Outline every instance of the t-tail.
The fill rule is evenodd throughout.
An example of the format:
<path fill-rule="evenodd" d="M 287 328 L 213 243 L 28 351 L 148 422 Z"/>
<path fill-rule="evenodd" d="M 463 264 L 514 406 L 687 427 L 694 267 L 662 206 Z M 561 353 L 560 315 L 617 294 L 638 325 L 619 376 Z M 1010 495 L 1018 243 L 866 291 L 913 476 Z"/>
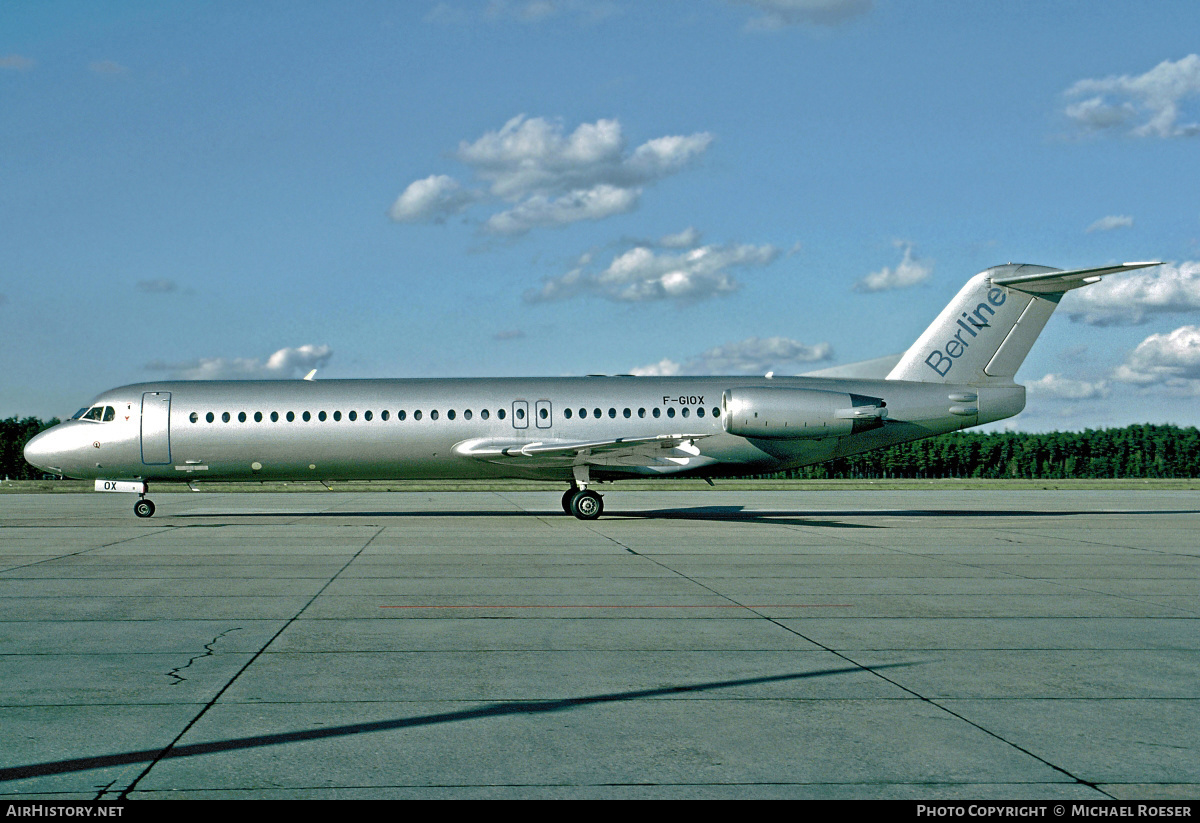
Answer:
<path fill-rule="evenodd" d="M 1011 264 L 993 267 L 974 276 L 902 357 L 887 375 L 887 379 L 934 383 L 989 385 L 1012 385 L 1017 371 L 1060 300 L 1067 291 L 1097 282 L 1106 275 L 1159 265 L 1155 262 L 1136 262 L 1103 267 L 1066 271 L 1035 265 Z"/>

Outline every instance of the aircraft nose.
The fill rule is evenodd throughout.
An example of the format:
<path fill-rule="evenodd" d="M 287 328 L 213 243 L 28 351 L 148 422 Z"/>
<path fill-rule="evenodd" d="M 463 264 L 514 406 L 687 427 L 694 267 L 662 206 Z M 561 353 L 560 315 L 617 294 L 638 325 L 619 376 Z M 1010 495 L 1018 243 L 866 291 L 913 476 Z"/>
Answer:
<path fill-rule="evenodd" d="M 58 439 L 55 432 L 48 430 L 36 435 L 27 442 L 23 451 L 24 459 L 33 466 L 44 471 L 56 473 L 61 473 L 62 452 L 58 444 Z"/>

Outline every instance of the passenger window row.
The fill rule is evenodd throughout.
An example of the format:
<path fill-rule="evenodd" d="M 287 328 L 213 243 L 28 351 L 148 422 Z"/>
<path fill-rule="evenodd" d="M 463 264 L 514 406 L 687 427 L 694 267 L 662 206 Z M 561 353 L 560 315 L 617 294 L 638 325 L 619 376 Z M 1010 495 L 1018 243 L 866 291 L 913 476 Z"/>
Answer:
<path fill-rule="evenodd" d="M 339 423 L 344 417 L 340 410 L 329 413 L 323 410 L 316 413 L 315 417 L 320 423 L 331 419 Z M 398 421 L 405 421 L 410 416 L 406 410 L 397 410 L 394 415 Z M 235 416 L 228 411 L 219 414 L 221 422 L 231 423 Z M 352 410 L 345 414 L 345 419 L 353 422 L 359 420 L 359 412 Z M 298 417 L 305 422 L 310 422 L 315 416 L 309 411 L 302 411 Z M 297 412 L 287 411 L 282 416 L 287 422 L 294 422 L 297 418 Z M 279 422 L 282 415 L 276 410 L 265 416 L 272 422 Z M 246 423 L 250 417 L 245 411 L 236 413 L 237 422 Z M 210 411 L 204 415 L 205 422 L 214 423 L 219 415 Z M 262 422 L 265 418 L 263 411 L 255 411 L 252 416 L 253 422 Z M 562 415 L 569 420 L 577 414 L 572 408 L 565 407 Z M 597 406 L 591 413 L 592 418 L 601 419 L 605 412 Z M 664 412 L 656 406 L 648 412 L 654 418 L 660 418 Z M 424 417 L 422 410 L 416 410 L 411 413 L 412 420 L 420 421 Z M 589 415 L 588 409 L 580 407 L 577 413 L 579 419 L 586 419 Z M 374 413 L 368 410 L 362 413 L 361 418 L 365 421 L 373 421 Z M 611 406 L 607 411 L 607 417 L 614 420 L 618 415 L 617 409 Z M 472 420 L 475 414 L 469 408 L 462 413 L 463 420 Z M 196 424 L 201 419 L 198 411 L 189 414 L 189 421 Z M 628 420 L 634 413 L 631 408 L 625 407 L 620 414 Z M 665 413 L 668 418 L 674 418 L 677 413 L 675 407 L 668 407 Z M 479 417 L 484 420 L 490 419 L 491 411 L 485 409 L 479 412 Z M 542 408 L 537 411 L 541 419 L 546 420 L 549 416 L 548 409 Z M 450 410 L 445 413 L 448 420 L 456 420 L 458 415 L 455 410 Z M 685 418 L 690 415 L 691 409 L 685 405 L 678 413 Z M 708 413 L 704 407 L 698 407 L 695 411 L 697 416 L 703 418 Z M 431 410 L 428 415 L 430 420 L 439 420 L 439 410 Z M 506 419 L 506 410 L 502 408 L 495 412 L 497 419 Z M 379 413 L 381 421 L 389 421 L 391 414 L 385 410 Z M 636 412 L 638 418 L 646 418 L 647 408 L 639 408 Z M 710 412 L 714 419 L 720 416 L 719 408 L 713 407 Z M 525 418 L 524 409 L 518 407 L 516 414 L 520 420 Z M 82 419 L 100 419 L 90 416 L 92 412 L 99 412 L 98 406 Z M 104 420 L 111 420 L 112 408 L 108 407 Z"/>
<path fill-rule="evenodd" d="M 319 410 L 314 418 L 320 422 L 331 420 L 338 422 L 343 419 L 343 413 L 339 410 L 331 413 Z M 345 414 L 345 419 L 353 422 L 359 420 L 359 412 L 352 410 Z M 310 422 L 315 416 L 309 411 L 302 411 L 298 417 L 305 422 Z M 400 410 L 395 413 L 396 420 L 405 421 L 410 416 L 406 410 Z M 297 418 L 297 412 L 289 411 L 282 415 L 287 422 L 294 422 Z M 216 422 L 217 416 L 215 412 L 208 412 L 203 416 L 207 423 Z M 227 423 L 233 421 L 233 415 L 229 412 L 220 413 L 221 421 Z M 259 411 L 252 414 L 253 422 L 263 422 L 265 413 Z M 281 417 L 279 412 L 273 411 L 267 416 L 271 422 L 278 422 Z M 374 413 L 368 410 L 362 413 L 361 418 L 365 421 L 374 420 Z M 422 410 L 416 410 L 411 413 L 412 419 L 419 421 L 424 417 Z M 246 422 L 249 418 L 246 412 L 240 412 L 235 416 L 238 422 Z M 388 421 L 392 415 L 387 409 L 379 413 L 379 418 L 384 421 Z M 473 420 L 474 412 L 468 409 L 461 414 L 464 420 Z M 188 416 L 191 423 L 199 423 L 200 417 L 198 412 L 193 412 Z M 492 413 L 485 409 L 479 412 L 480 419 L 488 420 Z M 458 416 L 456 410 L 449 410 L 446 414 L 446 419 L 455 420 Z M 429 420 L 438 420 L 440 416 L 437 410 L 429 411 Z M 499 419 L 504 420 L 507 414 L 503 408 L 494 412 Z"/>
<path fill-rule="evenodd" d="M 598 420 L 604 416 L 602 409 L 597 407 L 592 410 L 592 416 Z M 577 414 L 580 419 L 588 418 L 588 409 L 579 407 Z M 625 407 L 621 413 L 625 419 L 632 418 L 633 412 L 631 408 Z M 662 410 L 655 406 L 650 412 L 651 416 L 657 418 L 662 417 Z M 607 416 L 612 419 L 616 418 L 618 413 L 616 408 L 610 407 L 607 411 Z M 564 409 L 563 414 L 566 419 L 571 419 L 575 413 L 570 407 Z M 676 415 L 676 409 L 669 406 L 666 410 L 666 416 L 673 419 Z M 698 417 L 706 417 L 706 408 L 699 407 L 694 411 Z M 691 412 L 689 407 L 685 406 L 680 409 L 681 416 L 687 418 Z M 639 418 L 645 418 L 647 414 L 647 408 L 639 408 L 636 413 Z M 721 415 L 718 407 L 712 407 L 711 412 L 712 417 L 717 418 Z"/>

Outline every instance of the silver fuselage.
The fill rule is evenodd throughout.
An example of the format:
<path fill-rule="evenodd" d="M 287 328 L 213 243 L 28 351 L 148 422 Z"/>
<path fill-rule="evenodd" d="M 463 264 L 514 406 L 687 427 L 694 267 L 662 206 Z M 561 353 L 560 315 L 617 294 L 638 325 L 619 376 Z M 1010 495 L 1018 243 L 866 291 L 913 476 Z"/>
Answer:
<path fill-rule="evenodd" d="M 37 436 L 26 446 L 26 459 L 43 470 L 70 477 L 156 481 L 265 480 L 436 479 L 513 477 L 571 482 L 573 461 L 542 459 L 519 452 L 522 444 L 537 446 L 685 435 L 696 437 L 658 460 L 637 460 L 616 452 L 611 459 L 590 458 L 591 480 L 655 476 L 729 476 L 793 468 L 1005 418 L 1024 408 L 1024 388 L 1014 385 L 986 387 L 887 380 L 719 377 L 673 378 L 616 376 L 571 378 L 303 380 L 285 381 L 182 381 L 143 383 L 105 391 L 91 404 L 116 409 L 112 421 L 69 420 Z M 721 400 L 725 391 L 748 388 L 785 388 L 850 393 L 884 399 L 887 409 L 886 425 L 853 435 L 789 439 L 744 437 L 728 433 Z M 464 443 L 507 446 L 504 454 L 481 458 Z M 965 413 L 962 396 L 978 397 Z"/>

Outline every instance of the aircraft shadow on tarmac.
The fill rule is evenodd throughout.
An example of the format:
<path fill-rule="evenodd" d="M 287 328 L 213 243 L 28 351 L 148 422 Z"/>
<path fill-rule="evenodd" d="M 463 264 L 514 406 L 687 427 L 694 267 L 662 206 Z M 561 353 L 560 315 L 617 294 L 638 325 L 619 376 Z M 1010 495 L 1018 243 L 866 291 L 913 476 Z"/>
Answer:
<path fill-rule="evenodd" d="M 882 527 L 877 525 L 844 523 L 829 519 L 812 519 L 816 517 L 828 518 L 845 512 L 798 512 L 749 510 L 736 506 L 644 511 L 613 511 L 605 514 L 602 520 L 682 520 L 697 521 L 763 523 L 824 527 L 873 529 Z M 574 519 L 564 513 L 553 511 L 463 511 L 449 510 L 427 511 L 399 511 L 237 512 L 183 513 L 165 516 L 164 520 L 168 518 L 430 518 L 529 518 L 547 516 Z"/>
<path fill-rule="evenodd" d="M 555 700 L 505 701 L 455 711 L 298 731 L 260 735 L 79 758 L 5 767 L 0 768 L 0 782 L 142 763 L 154 764 L 163 760 L 280 745 L 297 742 L 336 738 L 496 717 L 545 714 L 584 708 L 590 706 L 713 691 L 722 689 L 808 679 L 845 674 L 857 674 L 917 665 L 916 661 L 866 666 L 849 666 L 832 669 L 602 694 Z"/>
<path fill-rule="evenodd" d="M 626 511 L 616 510 L 607 511 L 602 519 L 674 520 L 720 522 L 737 522 L 861 529 L 890 528 L 886 525 L 867 523 L 848 523 L 833 519 L 851 517 L 869 518 L 892 517 L 927 518 L 1015 518 L 1019 519 L 1112 516 L 1159 516 L 1200 514 L 1200 510 L 1096 510 L 1092 509 L 1060 510 L 975 509 L 861 510 L 767 510 L 747 509 L 741 506 L 703 506 L 697 507 Z M 567 518 L 566 513 L 531 510 L 450 510 L 429 511 L 413 510 L 379 511 L 327 511 L 220 512 L 167 514 L 162 518 L 402 518 L 487 518 L 559 516 Z"/>

